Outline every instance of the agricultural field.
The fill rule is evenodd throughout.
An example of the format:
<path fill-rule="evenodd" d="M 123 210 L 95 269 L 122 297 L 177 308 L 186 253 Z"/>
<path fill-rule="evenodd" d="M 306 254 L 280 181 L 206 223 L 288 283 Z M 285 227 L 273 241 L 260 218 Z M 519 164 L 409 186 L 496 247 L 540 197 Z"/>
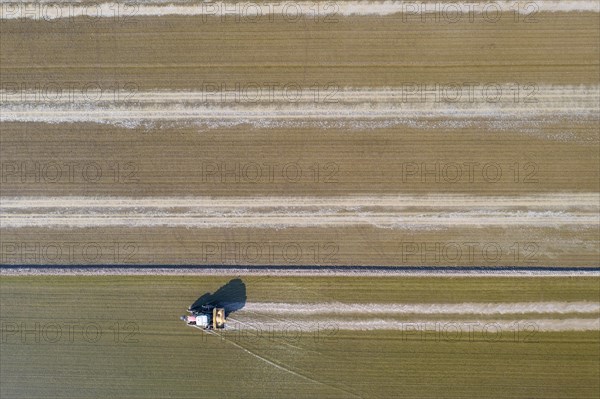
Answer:
<path fill-rule="evenodd" d="M 600 397 L 600 8 L 598 1 L 564 0 L 458 2 L 448 1 L 303 1 L 278 2 L 159 0 L 117 2 L 82 0 L 0 2 L 0 398 L 199 398 L 349 398 L 446 397 L 596 398 Z M 226 315 L 225 329 L 194 323 L 218 308 Z"/>
<path fill-rule="evenodd" d="M 73 264 L 266 264 L 522 266 L 597 266 L 599 257 L 600 123 L 598 11 L 594 2 L 578 2 L 498 3 L 499 14 L 474 10 L 449 21 L 442 6 L 438 14 L 422 14 L 409 4 L 316 3 L 297 20 L 280 9 L 251 20 L 246 3 L 196 5 L 180 1 L 168 12 L 157 2 L 116 9 L 117 17 L 101 8 L 97 19 L 85 14 L 82 7 L 64 1 L 62 13 L 39 4 L 26 13 L 22 7 L 3 4 L 1 49 L 2 95 L 1 131 L 3 264 Z M 214 256 L 215 246 L 262 246 L 250 254 Z"/>
<path fill-rule="evenodd" d="M 187 326 L 177 318 L 196 298 L 230 284 L 233 277 L 197 277 L 32 276 L 26 277 L 1 277 L 2 364 L 1 383 L 2 397 L 197 397 L 200 390 L 227 397 L 266 397 L 383 398 L 396 396 L 425 397 L 503 396 L 520 397 L 596 397 L 600 391 L 598 380 L 598 289 L 597 278 L 454 278 L 277 277 L 259 276 L 241 278 L 246 298 L 244 305 L 229 316 L 231 327 L 213 335 Z M 376 327 L 378 320 L 397 321 L 397 326 Z M 376 328 L 349 329 L 343 325 L 364 325 L 370 323 Z M 577 328 L 583 321 L 593 327 Z"/>

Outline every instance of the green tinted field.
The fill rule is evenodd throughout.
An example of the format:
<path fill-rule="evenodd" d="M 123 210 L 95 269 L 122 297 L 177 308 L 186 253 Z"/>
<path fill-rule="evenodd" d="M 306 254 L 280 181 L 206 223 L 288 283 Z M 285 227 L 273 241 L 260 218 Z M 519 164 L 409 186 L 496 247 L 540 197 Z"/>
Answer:
<path fill-rule="evenodd" d="M 185 327 L 177 317 L 201 294 L 215 290 L 229 281 L 228 277 L 2 277 L 0 291 L 2 304 L 1 397 L 195 397 L 202 397 L 208 391 L 212 396 L 249 398 L 280 397 L 428 397 L 597 397 L 600 391 L 599 332 L 539 333 L 516 338 L 510 331 L 493 339 L 477 334 L 448 339 L 432 333 L 411 335 L 401 331 L 379 331 L 263 332 L 256 334 L 226 332 L 223 338 L 207 335 L 198 330 Z M 599 301 L 600 289 L 596 278 L 442 278 L 306 278 L 242 277 L 246 285 L 248 301 L 309 302 L 441 303 L 545 301 Z"/>

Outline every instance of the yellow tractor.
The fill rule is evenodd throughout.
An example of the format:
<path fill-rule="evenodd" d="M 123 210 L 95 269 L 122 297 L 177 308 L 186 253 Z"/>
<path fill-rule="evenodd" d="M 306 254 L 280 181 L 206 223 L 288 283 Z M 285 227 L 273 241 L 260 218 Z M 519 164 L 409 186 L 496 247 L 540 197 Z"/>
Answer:
<path fill-rule="evenodd" d="M 212 317 L 212 325 L 213 329 L 223 329 L 225 326 L 225 309 L 223 308 L 213 308 Z"/>

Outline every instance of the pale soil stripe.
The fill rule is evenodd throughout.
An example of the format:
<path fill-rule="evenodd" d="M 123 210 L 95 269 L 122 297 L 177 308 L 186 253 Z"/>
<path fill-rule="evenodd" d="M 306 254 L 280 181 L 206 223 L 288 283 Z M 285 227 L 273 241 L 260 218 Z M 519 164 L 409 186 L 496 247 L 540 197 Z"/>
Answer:
<path fill-rule="evenodd" d="M 376 314 L 425 314 L 429 315 L 442 314 L 461 314 L 500 315 L 533 313 L 543 314 L 600 313 L 600 303 L 594 302 L 583 301 L 579 302 L 533 302 L 511 303 L 464 303 L 450 304 L 446 303 L 420 304 L 396 304 L 356 303 L 352 304 L 342 303 L 246 303 L 241 311 L 247 311 L 267 314 L 304 315 L 331 314 L 354 314 L 358 316 Z"/>
<path fill-rule="evenodd" d="M 275 122 L 291 122 L 286 125 L 305 121 L 312 122 L 328 122 L 323 127 L 333 126 L 335 122 L 367 122 L 371 121 L 404 124 L 447 118 L 448 124 L 455 120 L 464 120 L 485 119 L 520 122 L 531 122 L 558 120 L 564 119 L 594 122 L 597 114 L 597 108 L 580 108 L 567 106 L 542 108 L 522 107 L 505 108 L 501 107 L 487 107 L 483 109 L 447 106 L 429 110 L 411 109 L 405 105 L 375 104 L 362 104 L 350 106 L 314 103 L 305 105 L 291 104 L 256 106 L 212 107 L 205 105 L 199 105 L 195 107 L 180 107 L 168 105 L 158 108 L 123 107 L 116 109 L 79 109 L 71 110 L 45 106 L 26 110 L 26 106 L 6 108 L 2 110 L 1 122 L 66 123 L 95 123 L 134 128 L 146 124 L 169 123 L 188 124 L 199 123 L 216 127 L 233 125 L 250 124 L 257 127 L 267 128 Z M 507 124 L 505 128 L 510 128 L 512 124 Z M 381 125 L 374 123 L 374 127 Z"/>
<path fill-rule="evenodd" d="M 544 194 L 517 196 L 485 196 L 454 194 L 406 195 L 396 195 L 366 196 L 362 195 L 331 197 L 292 196 L 222 197 L 148 197 L 144 198 L 122 197 L 2 197 L 0 204 L 1 210 L 45 208 L 103 208 L 134 209 L 151 208 L 162 209 L 177 208 L 190 209 L 197 208 L 221 210 L 231 208 L 231 213 L 254 208 L 279 208 L 285 210 L 316 207 L 321 208 L 354 210 L 363 207 L 409 208 L 407 207 L 453 209 L 457 208 L 470 209 L 474 207 L 493 209 L 524 207 L 535 209 L 551 209 L 555 210 L 581 208 L 589 208 L 596 211 L 600 209 L 600 193 L 548 193 Z"/>
<path fill-rule="evenodd" d="M 380 228 L 416 230 L 426 228 L 466 226 L 520 226 L 543 227 L 562 226 L 595 227 L 599 225 L 598 216 L 594 214 L 558 213 L 550 212 L 509 212 L 489 214 L 478 212 L 465 213 L 443 214 L 437 213 L 429 215 L 417 214 L 413 215 L 357 213 L 353 215 L 325 215 L 305 213 L 293 215 L 287 214 L 257 213 L 252 215 L 210 216 L 203 214 L 188 214 L 173 216 L 158 213 L 138 214 L 102 214 L 95 216 L 84 214 L 73 214 L 61 216 L 50 214 L 2 215 L 0 219 L 4 228 L 46 227 L 84 228 L 93 227 L 149 227 L 230 228 L 281 228 L 304 227 L 342 227 L 368 225 Z"/>
<path fill-rule="evenodd" d="M 321 123 L 323 128 L 335 122 L 366 122 L 413 123 L 422 120 L 427 121 L 446 120 L 446 125 L 455 120 L 472 120 L 481 118 L 506 121 L 515 123 L 521 121 L 534 123 L 562 118 L 573 120 L 596 120 L 600 103 L 599 87 L 563 87 L 541 88 L 533 94 L 516 93 L 505 86 L 504 90 L 489 89 L 485 95 L 476 95 L 468 88 L 457 97 L 459 92 L 437 90 L 436 94 L 426 94 L 423 100 L 421 89 L 415 88 L 376 90 L 362 90 L 344 89 L 315 99 L 315 94 L 305 90 L 296 97 L 296 93 L 279 93 L 276 97 L 269 94 L 243 93 L 242 89 L 239 96 L 190 92 L 175 93 L 171 92 L 155 92 L 131 93 L 131 98 L 114 100 L 92 93 L 62 94 L 55 99 L 36 96 L 23 98 L 21 94 L 3 91 L 0 121 L 11 122 L 79 123 L 88 122 L 131 127 L 152 123 L 202 123 L 216 127 L 235 124 L 250 124 L 260 127 L 268 127 L 276 122 L 296 123 L 306 121 Z M 439 101 L 443 98 L 457 100 Z"/>
<path fill-rule="evenodd" d="M 291 320 L 274 322 L 258 322 L 251 320 L 244 320 L 244 325 L 240 326 L 230 323 L 228 327 L 232 329 L 243 329 L 267 332 L 272 331 L 304 331 L 337 330 L 369 331 L 374 330 L 396 330 L 414 333 L 417 338 L 420 331 L 430 335 L 436 332 L 443 332 L 454 338 L 459 338 L 454 334 L 459 331 L 464 334 L 486 331 L 494 339 L 499 337 L 498 331 L 504 334 L 512 333 L 516 330 L 527 332 L 536 332 L 596 331 L 600 330 L 600 319 L 571 318 L 569 319 L 533 319 L 469 321 L 465 320 L 445 321 L 419 320 L 405 321 L 376 319 L 370 320 L 358 320 L 354 321 L 334 319 L 325 320 L 321 322 Z M 234 324 L 236 319 L 231 318 Z"/>
<path fill-rule="evenodd" d="M 467 196 L 439 196 L 432 199 L 445 198 L 445 202 L 429 204 L 430 209 L 416 197 L 356 197 L 319 199 L 302 197 L 226 199 L 210 198 L 160 198 L 144 199 L 67 197 L 61 198 L 3 198 L 1 202 L 0 220 L 4 228 L 43 227 L 104 227 L 113 226 L 136 227 L 177 226 L 200 228 L 229 227 L 257 227 L 280 228 L 297 227 L 370 225 L 380 228 L 407 229 L 434 228 L 461 226 L 566 226 L 597 227 L 600 223 L 598 194 L 540 196 L 512 200 L 499 197 L 479 197 L 474 200 Z M 543 198 L 547 200 L 536 202 L 534 198 Z"/>
<path fill-rule="evenodd" d="M 46 6 L 35 2 L 18 3 L 11 0 L 3 0 L 1 19 L 16 19 L 21 18 L 50 20 L 64 18 L 71 18 L 79 16 L 113 18 L 117 15 L 130 17 L 180 15 L 187 16 L 205 15 L 218 17 L 239 15 L 249 18 L 255 15 L 259 16 L 279 14 L 291 19 L 297 18 L 299 15 L 335 18 L 340 16 L 363 15 L 390 15 L 402 13 L 408 15 L 418 13 L 423 2 L 409 1 L 301 1 L 289 3 L 283 2 L 198 2 L 176 0 L 172 1 L 154 0 L 141 3 L 133 2 L 122 3 L 110 2 L 100 3 L 72 1 L 49 2 Z M 521 0 L 497 0 L 492 2 L 472 2 L 465 1 L 451 2 L 455 7 L 447 9 L 451 17 L 458 10 L 463 18 L 471 18 L 473 14 L 504 12 L 528 15 L 539 12 L 599 12 L 600 7 L 598 1 L 572 1 L 546 0 L 533 2 Z M 445 10 L 449 2 L 435 1 L 425 1 L 428 10 Z M 58 4 L 52 8 L 49 4 Z M 486 6 L 493 2 L 494 6 Z"/>

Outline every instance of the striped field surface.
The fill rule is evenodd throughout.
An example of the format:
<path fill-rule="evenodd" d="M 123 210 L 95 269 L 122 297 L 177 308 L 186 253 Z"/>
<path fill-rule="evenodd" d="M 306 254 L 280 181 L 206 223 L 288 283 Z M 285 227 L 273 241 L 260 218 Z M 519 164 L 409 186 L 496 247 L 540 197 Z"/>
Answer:
<path fill-rule="evenodd" d="M 181 276 L 50 276 L 2 277 L 0 281 L 2 335 L 0 386 L 2 397 L 197 397 L 198 393 L 189 386 L 204 386 L 207 392 L 228 397 L 261 398 L 267 397 L 386 398 L 401 395 L 408 397 L 597 397 L 599 392 L 598 291 L 597 277 L 537 278 L 317 277 L 243 277 L 247 299 L 228 316 L 227 328 L 213 335 L 188 327 L 177 318 L 203 293 L 213 292 L 227 284 L 231 277 Z"/>
<path fill-rule="evenodd" d="M 277 3 L 164 1 L 128 3 L 73 1 L 1 2 L 1 179 L 2 262 L 15 265 L 76 264 L 262 264 L 529 266 L 596 266 L 599 262 L 599 51 L 598 3 L 593 1 L 561 1 L 469 3 L 463 2 L 350 1 Z M 234 256 L 218 248 L 229 246 L 262 248 Z M 283 248 L 269 255 L 264 245 Z"/>

